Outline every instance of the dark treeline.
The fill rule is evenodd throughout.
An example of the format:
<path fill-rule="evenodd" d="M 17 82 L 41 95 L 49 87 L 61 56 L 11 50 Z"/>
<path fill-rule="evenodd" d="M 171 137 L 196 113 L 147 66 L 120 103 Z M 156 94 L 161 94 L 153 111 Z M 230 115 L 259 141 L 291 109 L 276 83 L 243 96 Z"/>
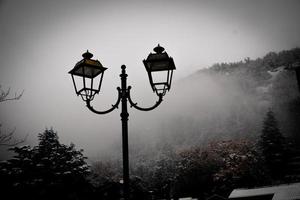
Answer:
<path fill-rule="evenodd" d="M 56 132 L 52 130 L 46 130 L 38 135 L 39 143 L 37 146 L 31 147 L 27 145 L 9 148 L 14 152 L 14 157 L 6 161 L 2 161 L 0 165 L 1 186 L 2 194 L 11 199 L 84 199 L 90 192 L 90 188 L 86 178 L 89 173 L 89 167 L 86 163 L 83 154 L 83 150 L 76 150 L 74 144 L 66 145 L 60 143 Z"/>
<path fill-rule="evenodd" d="M 154 197 L 167 199 L 191 196 L 204 199 L 214 194 L 221 195 L 225 197 L 236 187 L 250 187 L 298 181 L 300 177 L 291 175 L 286 167 L 289 153 L 289 146 L 280 132 L 273 112 L 269 111 L 265 118 L 261 136 L 256 143 L 248 140 L 232 140 L 211 142 L 204 147 L 195 147 L 183 150 L 174 151 L 169 148 L 155 157 L 140 157 L 138 161 L 131 165 L 131 199 L 150 199 Z M 122 178 L 120 161 L 100 161 L 93 163 L 92 167 L 88 166 L 83 155 L 83 150 L 76 150 L 74 144 L 66 145 L 60 143 L 56 132 L 51 129 L 39 134 L 39 145 L 32 147 L 26 145 L 9 149 L 16 154 L 12 159 L 0 162 L 0 186 L 3 190 L 3 194 L 13 199 L 23 198 L 28 199 L 118 199 L 122 196 L 122 186 L 120 182 Z"/>
<path fill-rule="evenodd" d="M 170 100 L 170 104 L 175 110 L 168 107 L 162 108 L 168 110 L 167 114 L 162 115 L 161 126 L 151 129 L 156 135 L 154 140 L 141 139 L 131 138 L 130 151 L 131 199 L 166 199 L 190 196 L 201 199 L 205 199 L 215 194 L 225 197 L 235 188 L 247 188 L 299 181 L 300 175 L 296 169 L 300 167 L 289 165 L 291 160 L 300 152 L 296 147 L 299 143 L 300 102 L 295 73 L 291 67 L 300 60 L 300 48 L 277 53 L 271 52 L 264 57 L 253 60 L 249 58 L 239 62 L 215 64 L 209 68 L 201 70 L 177 84 L 174 94 Z M 27 145 L 13 147 L 9 150 L 14 153 L 14 157 L 0 163 L 0 186 L 4 195 L 14 199 L 94 199 L 113 200 L 122 197 L 122 160 L 107 157 L 87 165 L 83 150 L 76 150 L 75 144 L 65 145 L 60 143 L 57 133 L 51 129 L 45 131 L 38 136 L 39 142 L 37 146 L 31 147 Z M 158 122 L 149 120 L 149 124 Z"/>
<path fill-rule="evenodd" d="M 215 194 L 226 197 L 236 187 L 253 187 L 299 181 L 299 174 L 293 174 L 288 167 L 291 150 L 289 144 L 280 132 L 274 113 L 270 110 L 265 117 L 262 129 L 261 135 L 256 142 L 245 139 L 209 142 L 206 146 L 195 146 L 187 149 L 177 150 L 167 147 L 156 156 L 142 155 L 131 164 L 131 199 L 176 198 L 190 196 L 205 199 Z M 98 161 L 88 166 L 82 150 L 76 150 L 74 144 L 66 145 L 60 143 L 56 132 L 51 129 L 39 134 L 39 145 L 32 147 L 26 145 L 9 149 L 15 153 L 14 158 L 0 162 L 0 186 L 3 190 L 3 194 L 13 199 L 23 198 L 28 199 L 112 199 L 119 199 L 122 195 L 122 184 L 121 161 Z"/>

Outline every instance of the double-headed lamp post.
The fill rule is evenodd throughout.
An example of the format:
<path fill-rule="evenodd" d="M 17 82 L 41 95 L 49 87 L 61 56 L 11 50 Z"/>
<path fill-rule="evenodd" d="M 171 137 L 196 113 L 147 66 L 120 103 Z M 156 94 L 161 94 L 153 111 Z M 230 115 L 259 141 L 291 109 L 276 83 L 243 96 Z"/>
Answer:
<path fill-rule="evenodd" d="M 118 98 L 115 104 L 109 109 L 105 111 L 100 111 L 96 110 L 91 106 L 91 102 L 94 98 L 94 96 L 100 92 L 103 76 L 106 69 L 98 60 L 92 60 L 93 54 L 87 52 L 82 55 L 83 59 L 77 63 L 73 69 L 69 73 L 71 74 L 76 94 L 82 98 L 86 103 L 89 110 L 97 114 L 107 114 L 119 107 L 120 101 L 122 109 L 120 114 L 122 123 L 122 141 L 123 163 L 124 199 L 128 200 L 130 196 L 129 193 L 129 167 L 128 144 L 128 116 L 127 105 L 129 101 L 130 106 L 142 111 L 149 111 L 154 109 L 160 105 L 166 92 L 170 90 L 173 72 L 176 68 L 173 60 L 164 50 L 164 48 L 159 45 L 154 48 L 155 53 L 150 53 L 145 61 L 143 60 L 153 92 L 157 93 L 158 101 L 152 107 L 146 108 L 139 107 L 137 104 L 132 101 L 130 94 L 131 86 L 127 86 L 127 82 L 126 65 L 121 65 L 121 88 L 117 87 L 118 94 Z"/>

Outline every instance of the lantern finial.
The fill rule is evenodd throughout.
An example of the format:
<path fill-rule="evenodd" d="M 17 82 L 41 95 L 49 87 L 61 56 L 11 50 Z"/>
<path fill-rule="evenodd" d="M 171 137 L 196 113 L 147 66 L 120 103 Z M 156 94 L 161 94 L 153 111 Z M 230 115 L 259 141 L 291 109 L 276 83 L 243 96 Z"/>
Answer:
<path fill-rule="evenodd" d="M 163 52 L 164 50 L 165 49 L 158 44 L 158 46 L 153 49 L 157 54 L 159 54 Z"/>
<path fill-rule="evenodd" d="M 94 55 L 87 50 L 83 55 L 82 53 L 82 57 L 86 59 L 91 59 L 93 56 Z"/>

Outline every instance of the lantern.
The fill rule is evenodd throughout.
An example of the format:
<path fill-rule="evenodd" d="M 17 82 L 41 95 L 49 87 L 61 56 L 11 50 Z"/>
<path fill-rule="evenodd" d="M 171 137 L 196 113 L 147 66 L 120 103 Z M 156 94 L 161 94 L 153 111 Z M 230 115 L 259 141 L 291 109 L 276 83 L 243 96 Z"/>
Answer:
<path fill-rule="evenodd" d="M 166 91 L 169 91 L 171 87 L 171 83 L 173 74 L 173 70 L 177 69 L 176 68 L 172 57 L 169 57 L 167 53 L 165 52 L 163 47 L 161 47 L 158 43 L 158 46 L 154 48 L 154 53 L 150 53 L 146 60 L 143 60 L 146 70 L 148 74 L 150 83 L 153 90 L 153 91 L 157 93 L 157 95 L 165 95 Z"/>
<path fill-rule="evenodd" d="M 90 59 L 94 56 L 90 52 L 86 51 L 83 55 L 83 59 L 77 63 L 74 67 L 69 73 L 71 74 L 76 94 L 81 96 L 84 101 L 89 101 L 93 100 L 95 94 L 98 94 L 100 91 L 104 72 L 107 68 L 103 67 L 101 63 L 97 60 Z"/>

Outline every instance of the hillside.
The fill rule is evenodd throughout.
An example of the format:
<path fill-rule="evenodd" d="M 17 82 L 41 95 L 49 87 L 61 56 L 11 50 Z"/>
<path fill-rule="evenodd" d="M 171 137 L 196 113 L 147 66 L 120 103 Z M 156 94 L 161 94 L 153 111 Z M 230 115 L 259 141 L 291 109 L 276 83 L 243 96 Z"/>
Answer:
<path fill-rule="evenodd" d="M 298 93 L 296 74 L 291 67 L 300 62 L 300 48 L 296 48 L 288 51 L 282 51 L 278 53 L 271 52 L 262 58 L 260 58 L 253 60 L 247 58 L 243 61 L 235 63 L 226 63 L 216 64 L 209 68 L 199 71 L 197 74 L 207 73 L 213 76 L 219 75 L 223 76 L 227 76 L 231 79 L 236 79 L 241 89 L 252 96 L 257 98 L 259 104 L 263 104 L 267 107 L 274 109 L 281 124 L 282 131 L 288 136 L 299 138 L 297 134 L 299 118 L 299 91 Z"/>
<path fill-rule="evenodd" d="M 272 52 L 263 57 L 252 60 L 248 58 L 242 61 L 234 63 L 222 63 L 200 70 L 196 73 L 174 84 L 170 93 L 166 94 L 166 100 L 160 107 L 159 113 L 153 114 L 149 117 L 142 115 L 139 120 L 141 124 L 148 122 L 143 127 L 133 131 L 136 133 L 133 138 L 139 138 L 136 145 L 142 148 L 141 141 L 141 137 L 154 138 L 154 143 L 159 146 L 171 146 L 174 148 L 184 148 L 187 146 L 206 144 L 211 140 L 242 138 L 250 138 L 255 140 L 261 133 L 262 121 L 266 113 L 269 109 L 273 110 L 279 123 L 280 128 L 283 134 L 295 141 L 300 141 L 300 137 L 298 133 L 300 117 L 300 105 L 299 94 L 295 72 L 291 67 L 294 63 L 300 62 L 300 49 L 296 48 L 288 51 L 283 51 L 278 53 Z M 147 139 L 147 144 L 151 141 Z"/>
<path fill-rule="evenodd" d="M 275 53 L 270 53 L 263 57 L 252 60 L 248 58 L 242 61 L 235 63 L 226 63 L 216 64 L 208 68 L 200 70 L 186 78 L 174 83 L 170 92 L 165 96 L 164 101 L 155 111 L 145 113 L 143 112 L 136 112 L 131 114 L 131 119 L 134 123 L 130 125 L 130 155 L 132 164 L 141 157 L 150 159 L 158 155 L 162 152 L 171 151 L 178 151 L 196 146 L 206 146 L 212 141 L 228 140 L 235 139 L 249 139 L 253 141 L 257 140 L 261 133 L 262 129 L 263 120 L 268 110 L 272 109 L 279 124 L 279 127 L 283 135 L 294 142 L 300 143 L 300 135 L 298 134 L 300 118 L 300 101 L 295 72 L 289 68 L 294 63 L 300 61 L 300 49 L 292 49 L 292 50 Z M 110 147 L 113 154 L 119 155 L 118 153 L 122 143 L 118 142 Z M 112 155 L 108 153 L 105 155 Z"/>
<path fill-rule="evenodd" d="M 277 53 L 269 53 L 265 57 L 252 60 L 248 58 L 236 63 L 226 63 L 216 64 L 206 69 L 202 69 L 188 77 L 175 83 L 172 87 L 171 92 L 166 95 L 163 102 L 156 111 L 145 113 L 132 113 L 133 122 L 130 126 L 129 138 L 130 166 L 135 181 L 146 188 L 150 188 L 158 195 L 163 196 L 165 189 L 169 187 L 183 196 L 196 196 L 205 191 L 209 194 L 216 193 L 228 196 L 232 189 L 240 187 L 253 187 L 284 182 L 299 180 L 299 151 L 300 137 L 298 133 L 300 129 L 300 98 L 295 73 L 290 67 L 300 60 L 300 52 L 298 48 Z M 281 169 L 283 175 L 278 178 L 270 175 L 257 144 L 262 133 L 265 116 L 271 108 L 277 121 L 280 131 L 286 138 L 294 143 L 295 150 L 288 152 L 288 158 Z M 112 155 L 120 155 L 121 143 L 111 146 L 114 153 L 94 163 L 94 168 L 99 175 L 107 175 L 106 171 L 113 175 L 107 179 L 115 180 L 115 174 L 120 174 L 120 158 L 115 159 Z M 199 191 L 200 187 L 204 191 Z"/>

